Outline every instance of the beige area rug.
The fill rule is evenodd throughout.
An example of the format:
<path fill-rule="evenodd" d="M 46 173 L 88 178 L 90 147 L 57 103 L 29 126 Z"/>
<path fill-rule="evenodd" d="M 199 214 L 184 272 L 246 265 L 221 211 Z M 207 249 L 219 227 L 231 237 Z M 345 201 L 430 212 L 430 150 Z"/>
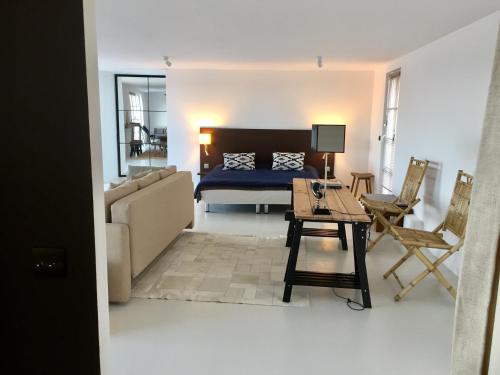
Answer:
<path fill-rule="evenodd" d="M 285 246 L 285 237 L 270 238 L 185 232 L 135 281 L 132 293 L 132 297 L 141 298 L 193 301 L 200 301 L 277 306 L 309 306 L 308 287 L 294 286 L 290 304 L 282 303 L 284 284 L 283 280 L 289 251 Z M 308 263 L 308 253 L 306 246 L 302 246 L 299 254 L 298 268 L 321 268 L 321 262 L 311 259 Z"/>

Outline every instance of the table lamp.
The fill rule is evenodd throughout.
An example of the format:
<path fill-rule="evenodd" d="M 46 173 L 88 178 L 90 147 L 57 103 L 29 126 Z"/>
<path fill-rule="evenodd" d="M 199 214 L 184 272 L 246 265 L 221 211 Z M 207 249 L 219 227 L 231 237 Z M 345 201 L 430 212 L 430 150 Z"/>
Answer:
<path fill-rule="evenodd" d="M 207 146 L 211 144 L 211 134 L 209 133 L 200 133 L 199 136 L 199 141 L 200 145 L 204 145 L 204 149 L 205 153 L 208 157 L 209 154 L 208 151 Z"/>
<path fill-rule="evenodd" d="M 311 150 L 324 153 L 323 158 L 325 160 L 324 189 L 327 190 L 327 181 L 328 157 L 329 153 L 344 153 L 345 149 L 345 131 L 346 125 L 312 124 Z M 332 170 L 332 174 L 335 178 L 334 169 L 334 165 Z"/>

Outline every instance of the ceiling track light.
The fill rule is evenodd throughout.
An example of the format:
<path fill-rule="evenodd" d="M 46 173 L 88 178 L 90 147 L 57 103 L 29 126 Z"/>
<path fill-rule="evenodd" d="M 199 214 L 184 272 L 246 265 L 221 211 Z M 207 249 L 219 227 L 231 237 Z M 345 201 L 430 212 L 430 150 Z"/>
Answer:
<path fill-rule="evenodd" d="M 171 67 L 172 66 L 172 62 L 169 60 L 169 56 L 163 56 L 163 58 L 164 62 L 167 67 Z"/>
<path fill-rule="evenodd" d="M 318 68 L 322 68 L 323 64 L 323 61 L 322 56 L 317 56 L 317 64 Z"/>

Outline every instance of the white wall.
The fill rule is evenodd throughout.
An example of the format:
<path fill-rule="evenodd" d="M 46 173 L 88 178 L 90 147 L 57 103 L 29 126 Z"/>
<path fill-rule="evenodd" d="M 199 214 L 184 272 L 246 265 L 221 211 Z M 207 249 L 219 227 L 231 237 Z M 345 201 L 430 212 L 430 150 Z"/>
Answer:
<path fill-rule="evenodd" d="M 491 77 L 496 38 L 500 17 L 500 11 L 387 64 L 376 73 L 373 103 L 374 109 L 370 156 L 372 169 L 378 173 L 379 159 L 379 144 L 376 138 L 381 131 L 385 82 L 385 74 L 396 68 L 401 68 L 400 104 L 396 141 L 396 161 L 394 183 L 395 189 L 399 189 L 403 181 L 408 161 L 411 156 L 428 160 L 432 162 L 419 194 L 423 200 L 415 209 L 416 215 L 423 220 L 426 229 L 432 229 L 443 220 L 450 198 L 457 171 L 461 169 L 473 174 L 476 163 L 489 85 Z M 460 257 L 451 257 L 447 263 L 448 267 L 458 274 Z"/>
<path fill-rule="evenodd" d="M 103 164 L 103 177 L 104 183 L 108 183 L 118 177 L 117 144 L 116 115 L 115 86 L 114 81 L 114 73 L 111 72 L 99 71 L 99 84 L 100 104 L 102 152 Z"/>
<path fill-rule="evenodd" d="M 217 70 L 170 70 L 167 75 L 167 101 L 169 164 L 176 164 L 180 170 L 189 170 L 196 174 L 199 170 L 199 153 L 198 134 L 200 126 L 216 126 L 246 128 L 310 129 L 313 123 L 347 123 L 346 144 L 346 154 L 336 154 L 336 175 L 346 182 L 350 182 L 350 171 L 365 171 L 368 167 L 368 156 L 373 80 L 373 72 L 361 71 L 333 71 L 317 70 L 313 71 Z"/>

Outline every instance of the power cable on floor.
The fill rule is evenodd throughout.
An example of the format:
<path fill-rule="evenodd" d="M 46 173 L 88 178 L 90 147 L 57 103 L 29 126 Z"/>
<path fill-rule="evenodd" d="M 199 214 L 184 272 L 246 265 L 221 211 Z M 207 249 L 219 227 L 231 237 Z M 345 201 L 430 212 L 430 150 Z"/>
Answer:
<path fill-rule="evenodd" d="M 352 310 L 357 311 L 363 311 L 365 308 L 362 304 L 347 297 L 342 296 L 337 293 L 335 288 L 333 288 L 333 292 L 335 296 L 346 301 L 346 305 Z M 355 306 L 359 306 L 360 307 L 355 307 Z"/>

